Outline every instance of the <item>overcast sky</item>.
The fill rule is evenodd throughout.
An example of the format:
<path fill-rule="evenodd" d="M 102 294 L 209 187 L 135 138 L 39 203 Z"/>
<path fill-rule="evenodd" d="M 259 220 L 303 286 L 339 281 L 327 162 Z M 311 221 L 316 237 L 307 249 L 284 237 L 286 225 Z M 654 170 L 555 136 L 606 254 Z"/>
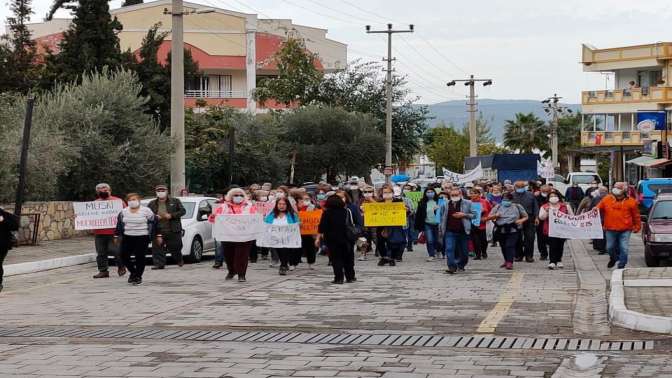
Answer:
<path fill-rule="evenodd" d="M 667 34 L 672 23 L 672 3 L 668 0 L 568 0 L 558 1 L 520 0 L 412 0 L 193 0 L 204 5 L 258 14 L 262 18 L 292 18 L 295 23 L 329 29 L 328 37 L 347 44 L 349 59 L 380 60 L 386 53 L 386 37 L 382 35 L 367 35 L 363 28 L 367 23 L 376 29 L 384 28 L 388 21 L 403 29 L 413 22 L 416 31 L 412 34 L 397 34 L 393 38 L 396 71 L 407 75 L 412 90 L 427 104 L 462 98 L 468 93 L 463 85 L 448 89 L 444 84 L 452 79 L 463 78 L 470 74 L 495 80 L 492 87 L 478 87 L 479 98 L 512 99 L 542 99 L 556 93 L 569 102 L 579 102 L 581 90 L 605 89 L 605 77 L 598 73 L 583 73 L 580 63 L 581 43 L 588 43 L 601 48 L 672 40 Z M 34 21 L 39 21 L 48 10 L 52 0 L 33 0 Z M 4 20 L 9 15 L 8 0 L 3 0 L 0 19 Z M 112 8 L 120 6 L 121 0 L 110 1 Z M 62 12 L 56 15 L 64 18 L 68 13 Z"/>

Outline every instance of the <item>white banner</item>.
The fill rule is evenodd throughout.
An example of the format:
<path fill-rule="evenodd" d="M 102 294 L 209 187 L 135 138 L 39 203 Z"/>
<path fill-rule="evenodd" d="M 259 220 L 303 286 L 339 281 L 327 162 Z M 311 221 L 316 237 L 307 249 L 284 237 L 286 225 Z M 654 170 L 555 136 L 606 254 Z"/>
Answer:
<path fill-rule="evenodd" d="M 264 224 L 264 231 L 257 240 L 256 244 L 260 247 L 273 248 L 301 248 L 301 243 L 300 224 L 296 223 L 295 224 L 281 225 Z"/>
<path fill-rule="evenodd" d="M 108 201 L 72 202 L 75 216 L 75 230 L 88 230 L 111 229 L 116 227 L 118 214 L 123 210 L 123 202 L 120 200 L 112 200 Z"/>
<path fill-rule="evenodd" d="M 603 233 L 599 209 L 595 208 L 593 210 L 577 215 L 570 215 L 551 209 L 549 216 L 549 236 L 554 237 L 568 239 L 603 239 Z"/>
<path fill-rule="evenodd" d="M 225 242 L 243 242 L 256 240 L 263 231 L 262 215 L 258 214 L 221 214 L 216 217 L 212 232 L 214 240 Z"/>
<path fill-rule="evenodd" d="M 541 162 L 537 161 L 537 172 L 538 176 L 539 176 L 546 179 L 553 179 L 555 176 L 555 171 L 553 165 L 551 161 L 545 161 Z"/>
<path fill-rule="evenodd" d="M 443 168 L 443 174 L 446 180 L 450 181 L 454 184 L 463 184 L 477 180 L 482 178 L 484 174 L 480 162 L 477 167 L 463 174 L 456 173 Z"/>

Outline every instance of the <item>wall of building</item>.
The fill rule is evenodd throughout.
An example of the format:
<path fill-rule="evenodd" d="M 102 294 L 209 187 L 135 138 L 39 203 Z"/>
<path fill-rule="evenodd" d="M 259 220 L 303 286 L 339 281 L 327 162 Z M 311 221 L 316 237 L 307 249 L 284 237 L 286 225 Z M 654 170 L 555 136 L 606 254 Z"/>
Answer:
<path fill-rule="evenodd" d="M 52 201 L 50 202 L 28 202 L 23 205 L 22 210 L 22 224 L 19 233 L 19 242 L 22 243 L 29 241 L 35 227 L 34 222 L 34 217 L 28 216 L 31 214 L 40 214 L 40 222 L 38 230 L 38 241 L 67 239 L 78 236 L 84 236 L 89 233 L 86 231 L 75 231 L 74 226 L 74 211 L 72 206 L 72 202 L 60 201 Z M 13 211 L 15 204 L 10 204 L 1 206 L 6 210 Z"/>

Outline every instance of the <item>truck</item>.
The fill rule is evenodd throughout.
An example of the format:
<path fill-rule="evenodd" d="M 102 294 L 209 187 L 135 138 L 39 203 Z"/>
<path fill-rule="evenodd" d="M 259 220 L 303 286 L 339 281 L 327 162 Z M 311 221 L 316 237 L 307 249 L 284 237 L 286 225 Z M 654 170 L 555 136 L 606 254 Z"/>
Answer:
<path fill-rule="evenodd" d="M 565 179 L 561 181 L 556 179 L 550 180 L 546 183 L 552 184 L 560 193 L 564 195 L 568 187 L 576 184 L 584 190 L 584 192 L 589 188 L 591 183 L 595 180 L 598 184 L 602 184 L 602 180 L 598 174 L 593 172 L 569 172 Z"/>

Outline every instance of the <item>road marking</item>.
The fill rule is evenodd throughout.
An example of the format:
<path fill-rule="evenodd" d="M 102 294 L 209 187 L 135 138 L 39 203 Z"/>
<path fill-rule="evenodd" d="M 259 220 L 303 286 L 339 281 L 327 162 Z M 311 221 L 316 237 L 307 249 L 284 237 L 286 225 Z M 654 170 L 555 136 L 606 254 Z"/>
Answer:
<path fill-rule="evenodd" d="M 522 272 L 513 272 L 512 276 L 508 284 L 503 293 L 499 296 L 497 304 L 495 306 L 480 324 L 476 332 L 481 333 L 493 333 L 501 320 L 502 320 L 510 309 L 521 288 L 522 279 L 524 275 Z"/>

